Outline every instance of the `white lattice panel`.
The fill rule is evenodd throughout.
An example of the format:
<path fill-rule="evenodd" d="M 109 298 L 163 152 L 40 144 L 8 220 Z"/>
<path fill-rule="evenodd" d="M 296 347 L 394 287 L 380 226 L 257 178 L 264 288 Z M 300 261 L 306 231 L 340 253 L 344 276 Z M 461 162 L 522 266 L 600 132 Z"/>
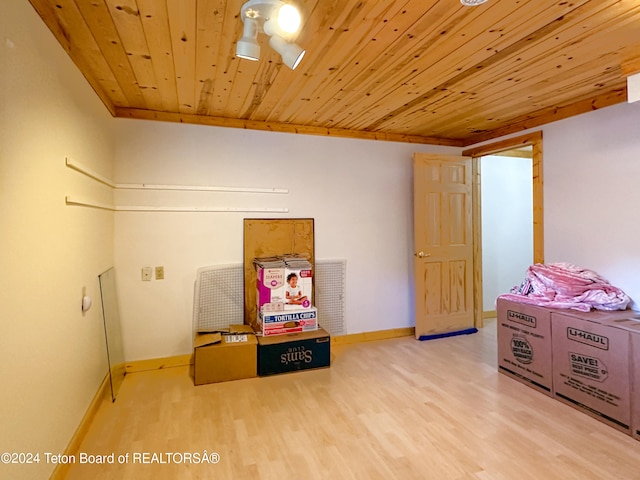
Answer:
<path fill-rule="evenodd" d="M 194 308 L 193 327 L 194 331 L 213 330 L 225 328 L 232 324 L 244 324 L 244 308 L 243 291 L 244 287 L 243 268 L 242 263 L 232 265 L 225 265 L 205 267 L 198 270 L 195 285 Z"/>
<path fill-rule="evenodd" d="M 315 284 L 315 292 L 314 303 L 318 310 L 318 321 L 319 325 L 332 335 L 342 335 L 346 334 L 346 327 L 344 315 L 345 305 L 346 267 L 346 261 L 342 260 L 317 260 L 315 264 L 314 280 Z"/>
<path fill-rule="evenodd" d="M 194 298 L 193 331 L 210 331 L 225 328 L 232 324 L 244 324 L 244 306 L 243 291 L 244 287 L 243 264 L 212 266 L 200 268 L 197 272 Z M 318 324 L 332 335 L 342 335 L 346 333 L 346 328 L 344 316 L 346 262 L 342 260 L 316 260 L 314 273 L 315 291 L 314 303 L 318 310 Z"/>

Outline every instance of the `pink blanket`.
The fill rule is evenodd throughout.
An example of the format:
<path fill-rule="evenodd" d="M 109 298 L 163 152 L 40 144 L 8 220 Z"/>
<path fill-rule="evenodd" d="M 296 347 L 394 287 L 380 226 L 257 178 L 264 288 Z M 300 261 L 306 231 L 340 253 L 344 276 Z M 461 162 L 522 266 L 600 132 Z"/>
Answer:
<path fill-rule="evenodd" d="M 528 268 L 525 280 L 522 285 L 512 288 L 511 293 L 500 295 L 499 298 L 530 304 L 555 308 L 568 308 L 586 312 L 593 308 L 601 310 L 625 310 L 631 299 L 620 289 L 612 285 L 606 280 L 593 271 L 567 263 L 555 263 L 553 264 L 535 264 Z"/>

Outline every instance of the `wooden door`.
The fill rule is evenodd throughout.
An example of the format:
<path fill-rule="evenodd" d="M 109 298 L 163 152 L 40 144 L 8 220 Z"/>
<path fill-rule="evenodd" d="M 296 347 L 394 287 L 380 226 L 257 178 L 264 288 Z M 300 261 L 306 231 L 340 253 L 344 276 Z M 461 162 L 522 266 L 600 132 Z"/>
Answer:
<path fill-rule="evenodd" d="M 414 158 L 414 235 L 415 259 L 414 263 L 415 281 L 415 334 L 417 339 L 427 339 L 445 335 L 474 332 L 473 257 L 472 163 L 472 159 L 468 157 L 415 153 Z"/>

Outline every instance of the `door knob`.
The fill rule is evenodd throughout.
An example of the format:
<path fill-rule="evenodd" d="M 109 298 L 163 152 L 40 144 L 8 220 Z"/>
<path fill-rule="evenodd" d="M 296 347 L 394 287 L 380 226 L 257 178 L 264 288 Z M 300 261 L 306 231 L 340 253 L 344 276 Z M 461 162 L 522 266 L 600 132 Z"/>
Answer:
<path fill-rule="evenodd" d="M 425 254 L 424 251 L 421 251 L 414 254 L 414 255 L 420 258 L 428 257 L 432 254 L 429 253 Z"/>

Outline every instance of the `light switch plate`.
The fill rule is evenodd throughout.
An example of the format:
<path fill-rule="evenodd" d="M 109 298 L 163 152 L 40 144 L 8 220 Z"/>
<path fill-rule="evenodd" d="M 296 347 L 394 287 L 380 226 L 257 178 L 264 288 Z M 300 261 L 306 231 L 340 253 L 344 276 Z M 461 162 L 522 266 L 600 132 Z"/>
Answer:
<path fill-rule="evenodd" d="M 152 279 L 152 274 L 153 270 L 152 267 L 143 267 L 142 270 L 142 281 L 151 281 Z"/>

